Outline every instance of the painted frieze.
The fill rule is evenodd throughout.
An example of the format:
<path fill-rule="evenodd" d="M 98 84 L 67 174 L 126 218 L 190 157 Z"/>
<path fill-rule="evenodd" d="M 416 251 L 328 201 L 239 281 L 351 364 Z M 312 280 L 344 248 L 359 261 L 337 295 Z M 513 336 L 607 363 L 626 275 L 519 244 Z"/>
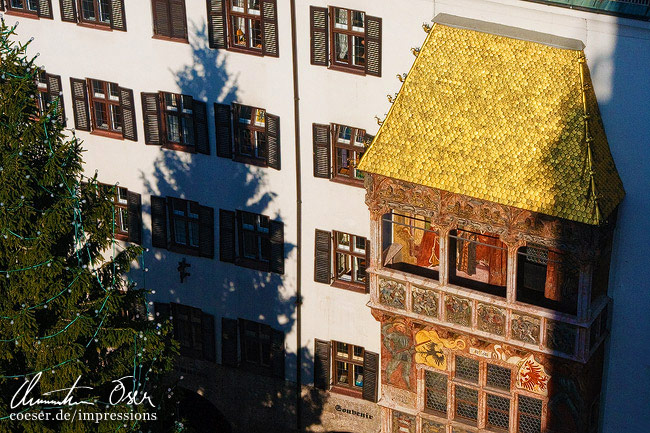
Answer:
<path fill-rule="evenodd" d="M 511 337 L 516 340 L 532 344 L 539 344 L 540 324 L 540 319 L 535 317 L 516 313 L 512 313 L 511 324 Z"/>
<path fill-rule="evenodd" d="M 446 425 L 439 422 L 426 419 L 422 419 L 422 433 L 446 433 Z"/>
<path fill-rule="evenodd" d="M 577 333 L 576 327 L 562 322 L 548 320 L 546 324 L 546 346 L 550 349 L 565 353 L 570 355 L 574 355 Z"/>
<path fill-rule="evenodd" d="M 505 335 L 506 315 L 506 310 L 487 304 L 479 303 L 477 309 L 477 325 L 480 330 L 501 336 Z"/>
<path fill-rule="evenodd" d="M 442 370 L 447 370 L 447 356 L 443 348 L 452 349 L 458 349 L 463 350 L 466 346 L 466 342 L 460 338 L 441 338 L 435 330 L 421 330 L 415 334 L 415 362 L 421 364 L 427 365 Z"/>
<path fill-rule="evenodd" d="M 405 413 L 393 410 L 392 413 L 392 433 L 416 433 L 416 417 Z"/>
<path fill-rule="evenodd" d="M 471 327 L 471 317 L 472 313 L 471 306 L 471 301 L 468 299 L 449 294 L 445 294 L 445 315 L 446 321 L 467 327 Z"/>
<path fill-rule="evenodd" d="M 414 372 L 413 363 L 413 355 L 415 351 L 411 330 L 409 325 L 401 319 L 397 319 L 383 324 L 381 331 L 383 348 L 381 356 L 382 360 L 382 378 L 385 383 L 404 389 L 411 389 L 411 384 L 415 383 L 413 377 Z"/>
<path fill-rule="evenodd" d="M 438 305 L 439 293 L 428 289 L 420 288 L 416 286 L 412 286 L 412 298 L 413 306 L 412 308 L 415 313 L 421 314 L 436 318 L 438 317 Z"/>
<path fill-rule="evenodd" d="M 406 309 L 406 286 L 402 283 L 393 280 L 379 279 L 379 293 L 380 303 L 387 306 L 402 309 Z"/>
<path fill-rule="evenodd" d="M 517 374 L 516 387 L 531 392 L 545 396 L 548 395 L 548 382 L 550 378 L 541 364 L 535 360 L 534 356 L 531 354 L 517 363 L 519 367 Z"/>

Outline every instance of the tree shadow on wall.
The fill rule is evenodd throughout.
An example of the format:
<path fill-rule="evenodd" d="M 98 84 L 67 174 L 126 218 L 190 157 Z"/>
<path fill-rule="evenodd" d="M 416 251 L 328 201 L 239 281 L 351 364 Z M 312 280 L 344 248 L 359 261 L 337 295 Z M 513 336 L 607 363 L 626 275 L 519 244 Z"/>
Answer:
<path fill-rule="evenodd" d="M 232 211 L 243 210 L 268 216 L 271 220 L 280 221 L 284 219 L 281 212 L 271 212 L 278 206 L 269 206 L 278 198 L 267 178 L 268 168 L 256 167 L 216 156 L 213 103 L 230 104 L 238 98 L 237 74 L 229 74 L 226 67 L 229 54 L 221 50 L 209 49 L 206 28 L 194 28 L 192 42 L 193 62 L 178 71 L 169 71 L 175 78 L 178 89 L 143 89 L 147 92 L 174 91 L 188 95 L 207 104 L 210 156 L 160 148 L 151 175 L 140 172 L 148 196 L 184 198 L 212 208 L 214 212 L 214 259 L 176 253 L 162 248 L 151 248 L 145 255 L 148 287 L 156 289 L 155 301 L 165 303 L 170 302 L 192 306 L 214 316 L 216 356 L 217 361 L 221 360 L 222 318 L 235 319 L 241 318 L 261 323 L 284 332 L 286 349 L 295 334 L 289 334 L 295 327 L 295 294 L 292 282 L 285 286 L 290 268 L 287 258 L 295 246 L 286 241 L 290 228 L 284 226 L 284 245 L 285 275 L 249 269 L 219 260 L 219 209 Z M 207 399 L 228 423 L 219 428 L 192 426 L 195 431 L 250 432 L 293 431 L 296 425 L 296 384 L 268 376 L 254 373 L 242 368 L 241 353 L 243 346 L 239 344 L 240 369 L 182 357 L 179 361 L 180 386 Z M 151 205 L 145 198 L 143 205 L 145 220 L 143 238 L 144 245 L 151 245 Z M 295 382 L 297 355 L 286 351 L 285 377 Z M 181 282 L 177 268 L 183 258 L 189 266 L 186 270 L 190 275 Z M 321 413 L 317 400 L 310 409 L 313 413 Z M 304 359 L 303 369 L 311 368 L 312 360 Z"/>

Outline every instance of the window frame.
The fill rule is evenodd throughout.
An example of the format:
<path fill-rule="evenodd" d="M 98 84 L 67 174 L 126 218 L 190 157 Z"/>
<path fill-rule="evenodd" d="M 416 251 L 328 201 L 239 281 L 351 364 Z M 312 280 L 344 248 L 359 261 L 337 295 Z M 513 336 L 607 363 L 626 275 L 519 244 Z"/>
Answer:
<path fill-rule="evenodd" d="M 365 45 L 366 39 L 367 13 L 363 11 L 335 6 L 328 6 L 329 22 L 329 34 L 328 36 L 331 49 L 329 51 L 329 69 L 339 70 L 353 73 L 361 75 L 366 75 L 367 50 Z M 340 62 L 336 59 L 336 34 L 342 34 L 347 36 L 348 52 L 348 60 L 347 64 Z M 354 37 L 359 37 L 363 40 L 364 52 L 363 56 L 364 64 L 360 66 L 353 64 L 353 46 Z M 347 11 L 347 29 L 343 29 L 336 27 L 336 10 L 343 10 Z M 363 14 L 363 28 L 361 31 L 353 29 L 352 16 L 354 12 Z"/>
<path fill-rule="evenodd" d="M 225 15 L 227 30 L 227 49 L 234 51 L 240 51 L 245 53 L 263 56 L 264 44 L 264 30 L 262 13 L 263 1 L 259 0 L 259 15 L 253 14 L 249 12 L 249 0 L 243 0 L 244 7 L 244 11 L 234 11 L 234 0 L 225 0 Z M 234 40 L 236 36 L 234 29 L 233 18 L 240 18 L 245 20 L 245 35 L 250 35 L 250 27 L 252 20 L 259 21 L 259 25 L 260 33 L 259 32 L 260 42 L 259 47 L 250 47 L 248 39 L 245 46 L 237 44 Z"/>
<path fill-rule="evenodd" d="M 363 155 L 367 149 L 366 136 L 366 130 L 336 123 L 331 123 L 332 139 L 332 175 L 331 180 L 360 187 L 364 187 L 364 174 L 360 178 L 355 175 L 358 173 L 364 173 L 357 170 L 357 165 Z M 352 153 L 352 158 L 348 157 L 347 160 L 351 173 L 346 175 L 339 172 L 339 164 L 338 153 L 339 149 Z M 340 133 L 343 128 L 350 128 L 350 137 L 349 144 L 339 140 Z M 358 142 L 358 137 L 362 137 L 362 141 Z"/>
<path fill-rule="evenodd" d="M 39 19 L 41 17 L 40 12 L 39 0 L 32 0 L 36 2 L 36 10 L 29 9 L 29 5 L 31 0 L 6 0 L 5 3 L 6 8 L 6 12 L 11 15 L 15 15 L 24 17 L 29 18 Z M 19 8 L 12 5 L 12 1 L 20 1 L 23 5 L 23 7 Z"/>
<path fill-rule="evenodd" d="M 365 357 L 365 348 L 360 346 L 335 340 L 331 340 L 331 346 L 332 350 L 331 357 L 332 363 L 331 367 L 332 375 L 330 390 L 331 391 L 359 398 L 362 396 L 363 387 L 363 383 L 359 386 L 355 384 L 355 366 L 362 368 L 362 376 L 365 380 L 365 373 L 363 369 Z M 348 368 L 353 367 L 347 370 L 349 378 L 353 379 L 347 384 L 338 381 L 338 369 L 337 362 L 343 362 L 348 364 Z M 338 344 L 348 345 L 347 356 L 343 357 L 339 355 Z M 362 352 L 361 359 L 355 359 L 354 348 L 360 348 Z"/>
<path fill-rule="evenodd" d="M 194 100 L 191 95 L 169 92 L 159 91 L 161 127 L 163 138 L 163 147 L 192 153 L 196 153 L 195 120 L 194 105 Z M 177 117 L 179 141 L 174 141 L 169 138 L 170 131 L 169 128 L 168 116 Z M 192 142 L 187 144 L 187 140 L 183 121 L 191 120 L 191 132 Z M 177 107 L 172 109 L 167 103 L 167 96 L 172 98 L 176 101 Z M 186 102 L 189 102 L 190 108 L 185 108 Z"/>
<path fill-rule="evenodd" d="M 237 229 L 238 243 L 237 255 L 240 263 L 244 263 L 248 267 L 260 270 L 264 270 L 268 269 L 271 258 L 270 231 L 270 225 L 271 219 L 267 216 L 251 212 L 241 210 L 237 210 L 236 214 L 238 225 Z M 246 256 L 245 237 L 247 235 L 254 237 L 257 249 L 255 257 Z M 256 220 L 252 230 L 244 227 L 244 216 L 252 217 Z M 261 221 L 266 221 L 267 227 L 266 233 L 260 229 L 262 226 Z M 265 259 L 262 255 L 266 252 L 267 256 Z"/>
<path fill-rule="evenodd" d="M 40 70 L 38 75 L 36 79 L 37 89 L 36 100 L 36 104 L 39 118 L 44 115 L 52 101 L 51 96 L 49 92 L 49 85 L 47 77 L 48 75 L 45 70 Z"/>
<path fill-rule="evenodd" d="M 111 194 L 110 200 L 115 210 L 114 218 L 115 229 L 114 231 L 116 239 L 127 241 L 129 240 L 129 227 L 128 204 L 129 206 L 128 197 L 129 189 L 116 185 L 106 185 L 111 188 L 110 194 Z M 124 192 L 124 198 L 122 202 L 120 192 Z M 123 229 L 125 225 L 126 229 Z"/>
<path fill-rule="evenodd" d="M 183 37 L 173 36 L 172 17 L 172 13 L 171 11 L 172 7 L 171 0 L 164 0 L 166 4 L 167 9 L 168 23 L 170 32 L 170 36 L 162 34 L 156 32 L 158 31 L 157 25 L 158 17 L 154 3 L 156 0 L 152 0 L 151 2 L 153 26 L 153 39 L 157 39 L 176 42 L 189 43 L 187 20 L 187 6 L 185 0 L 180 0 L 183 4 L 183 12 L 185 23 L 184 30 L 185 32 Z"/>
<path fill-rule="evenodd" d="M 181 252 L 191 251 L 195 254 L 199 253 L 200 247 L 200 206 L 198 202 L 180 198 L 168 197 L 168 209 L 170 233 L 170 247 Z M 182 243 L 177 240 L 176 222 L 180 222 L 184 228 L 186 242 Z M 193 235 L 192 224 L 194 224 L 196 233 L 196 245 L 192 244 Z M 183 210 L 176 209 L 176 205 L 183 208 Z M 184 213 L 182 214 L 177 214 L 176 211 Z"/>
<path fill-rule="evenodd" d="M 83 5 L 85 0 L 77 0 L 78 16 L 79 24 L 86 26 L 101 28 L 107 30 L 111 30 L 112 22 L 112 5 L 109 0 L 108 21 L 103 21 L 100 19 L 101 15 L 101 0 L 90 0 L 93 6 L 93 10 L 97 18 L 95 20 L 91 20 L 84 17 L 84 10 Z"/>
<path fill-rule="evenodd" d="M 267 117 L 267 110 L 257 107 L 237 103 L 233 103 L 234 155 L 235 162 L 242 162 L 263 167 L 268 167 L 268 139 L 266 127 Z M 252 151 L 250 155 L 242 152 L 242 139 L 241 134 L 246 134 L 246 131 L 249 135 L 249 140 Z M 259 136 L 263 137 L 263 141 L 265 146 L 264 155 L 260 156 Z M 260 126 L 256 120 L 259 112 L 264 112 L 264 124 Z M 250 109 L 250 119 L 240 117 L 243 109 Z M 253 144 L 253 137 L 255 142 Z"/>
<path fill-rule="evenodd" d="M 119 91 L 120 87 L 117 83 L 91 78 L 87 78 L 89 107 L 91 118 L 91 134 L 101 135 L 109 137 L 123 140 L 123 118 L 122 107 L 120 101 Z M 105 129 L 97 126 L 97 120 L 96 116 L 95 103 L 103 105 L 106 113 L 106 119 L 109 126 Z M 114 112 L 112 112 L 111 107 L 115 107 L 119 109 L 120 129 L 113 128 L 115 119 L 113 117 Z M 93 82 L 101 83 L 104 97 L 96 97 Z M 116 99 L 111 99 L 110 86 L 114 86 L 117 91 Z"/>
<path fill-rule="evenodd" d="M 333 230 L 332 235 L 333 249 L 332 247 L 333 279 L 331 285 L 335 287 L 365 292 L 366 280 L 362 281 L 356 281 L 352 275 L 350 280 L 339 278 L 338 265 L 338 258 L 339 254 L 347 256 L 350 256 L 350 260 L 351 267 L 350 272 L 354 272 L 355 268 L 356 259 L 360 259 L 366 262 L 366 268 L 364 269 L 365 278 L 369 278 L 365 269 L 368 269 L 367 256 L 367 238 L 362 236 L 355 235 L 345 232 Z M 347 249 L 342 248 L 338 241 L 339 235 L 344 235 L 349 237 L 349 245 Z M 364 244 L 364 248 L 362 252 L 356 251 L 357 238 L 363 239 Z"/>
<path fill-rule="evenodd" d="M 243 327 L 241 331 L 242 338 L 241 345 L 242 363 L 266 369 L 272 368 L 272 354 L 273 350 L 272 346 L 273 342 L 273 330 L 269 325 L 245 319 L 240 319 Z M 252 341 L 257 347 L 259 360 L 252 360 L 248 358 L 248 348 L 247 343 Z M 253 338 L 247 334 L 248 326 L 255 326 Z M 268 363 L 264 363 L 264 352 L 268 351 Z M 266 339 L 261 338 L 265 335 Z M 265 348 L 265 344 L 268 346 Z"/>

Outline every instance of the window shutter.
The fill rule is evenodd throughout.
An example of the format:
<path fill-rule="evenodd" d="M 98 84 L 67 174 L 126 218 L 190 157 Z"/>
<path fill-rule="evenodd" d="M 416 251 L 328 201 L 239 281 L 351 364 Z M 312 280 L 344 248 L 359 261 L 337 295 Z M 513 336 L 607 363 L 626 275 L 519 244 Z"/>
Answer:
<path fill-rule="evenodd" d="M 90 131 L 90 120 L 88 102 L 88 97 L 86 81 L 80 79 L 70 78 L 73 102 L 73 109 L 75 121 L 75 128 L 79 130 Z"/>
<path fill-rule="evenodd" d="M 161 145 L 160 111 L 159 106 L 159 93 L 146 93 L 142 92 L 141 94 L 143 113 L 145 139 L 145 143 L 151 145 Z"/>
<path fill-rule="evenodd" d="M 229 105 L 214 103 L 215 117 L 216 147 L 217 156 L 231 159 L 233 154 L 232 145 L 231 109 Z"/>
<path fill-rule="evenodd" d="M 236 367 L 239 363 L 238 356 L 238 320 L 222 317 L 222 336 L 221 359 L 221 363 L 224 365 Z"/>
<path fill-rule="evenodd" d="M 162 322 L 166 320 L 171 316 L 171 312 L 170 305 L 167 303 L 160 303 L 156 302 L 155 304 L 154 302 L 154 311 L 156 318 L 157 316 L 157 321 Z"/>
<path fill-rule="evenodd" d="M 142 216 L 141 215 L 141 195 L 130 191 L 128 191 L 128 221 L 129 241 L 139 244 L 142 244 L 141 235 Z"/>
<path fill-rule="evenodd" d="M 76 0 L 60 0 L 61 17 L 61 21 L 77 23 L 76 6 Z"/>
<path fill-rule="evenodd" d="M 128 140 L 137 141 L 137 133 L 134 102 L 133 94 L 133 90 L 120 87 L 119 92 L 120 105 L 122 110 L 122 122 L 123 126 L 122 131 L 123 137 Z"/>
<path fill-rule="evenodd" d="M 313 124 L 313 171 L 314 177 L 330 179 L 331 175 L 331 144 L 330 129 L 329 125 Z"/>
<path fill-rule="evenodd" d="M 331 232 L 316 229 L 315 234 L 315 247 L 314 270 L 314 281 L 327 284 L 330 284 L 331 280 Z"/>
<path fill-rule="evenodd" d="M 280 133 L 280 128 L 279 117 L 268 113 L 266 115 L 266 128 L 268 151 L 268 158 L 267 162 L 268 166 L 277 170 L 281 169 Z"/>
<path fill-rule="evenodd" d="M 271 250 L 269 268 L 270 272 L 281 274 L 284 274 L 284 238 L 283 234 L 284 226 L 284 222 L 271 220 L 270 223 L 270 246 Z"/>
<path fill-rule="evenodd" d="M 196 148 L 196 152 L 209 155 L 210 153 L 207 124 L 207 113 L 206 102 L 198 101 L 194 99 L 193 102 L 194 132 L 194 136 Z"/>
<path fill-rule="evenodd" d="M 57 100 L 57 104 L 58 116 L 60 123 L 64 126 L 66 126 L 66 122 L 62 89 L 62 81 L 60 76 L 50 74 L 46 74 L 47 83 L 48 89 L 48 94 L 52 101 Z"/>
<path fill-rule="evenodd" d="M 362 395 L 363 399 L 373 402 L 377 402 L 378 380 L 378 374 L 379 354 L 372 352 L 364 351 L 363 373 L 363 384 Z"/>
<path fill-rule="evenodd" d="M 225 0 L 207 0 L 208 14 L 208 27 L 209 47 L 217 49 L 226 48 L 226 33 L 225 10 Z"/>
<path fill-rule="evenodd" d="M 366 239 L 365 246 L 365 255 L 366 267 L 365 271 L 366 275 L 365 280 L 365 289 L 366 293 L 370 293 L 370 276 L 367 271 L 370 266 L 370 241 Z"/>
<path fill-rule="evenodd" d="M 202 335 L 203 359 L 208 361 L 215 362 L 216 361 L 215 344 L 215 330 L 214 317 L 211 315 L 206 313 L 202 313 L 201 320 L 202 328 L 201 337 Z"/>
<path fill-rule="evenodd" d="M 365 46 L 366 48 L 366 74 L 377 76 L 381 76 L 381 38 L 382 34 L 381 30 L 382 22 L 381 18 L 366 16 Z"/>
<path fill-rule="evenodd" d="M 171 37 L 182 39 L 187 39 L 187 24 L 185 4 L 185 0 L 169 0 L 169 5 L 171 29 Z"/>
<path fill-rule="evenodd" d="M 271 367 L 273 376 L 283 379 L 285 378 L 285 352 L 284 341 L 285 337 L 284 332 L 275 329 L 271 329 Z"/>
<path fill-rule="evenodd" d="M 235 212 L 219 209 L 219 237 L 220 259 L 221 261 L 233 263 L 235 259 Z"/>
<path fill-rule="evenodd" d="M 152 230 L 152 244 L 154 247 L 167 248 L 167 212 L 166 201 L 164 197 L 151 196 L 151 208 Z"/>
<path fill-rule="evenodd" d="M 154 30 L 154 34 L 158 35 L 163 36 L 171 37 L 170 19 L 169 6 L 169 0 L 152 0 L 152 7 Z"/>
<path fill-rule="evenodd" d="M 261 8 L 262 8 L 263 45 L 263 54 L 268 56 L 279 57 L 278 36 L 277 8 L 277 4 L 276 0 L 262 0 Z"/>
<path fill-rule="evenodd" d="M 212 208 L 204 206 L 200 206 L 199 211 L 199 252 L 202 257 L 213 258 L 214 256 L 214 212 Z"/>
<path fill-rule="evenodd" d="M 323 66 L 328 66 L 328 9 L 318 7 L 310 6 L 310 26 L 311 48 L 311 64 Z"/>
<path fill-rule="evenodd" d="M 39 17 L 53 19 L 51 0 L 39 0 L 39 9 L 38 13 Z"/>
<path fill-rule="evenodd" d="M 314 365 L 314 387 L 324 390 L 328 390 L 330 383 L 330 366 L 331 344 L 329 341 L 324 341 L 316 339 L 315 342 Z"/>
<path fill-rule="evenodd" d="M 117 30 L 126 31 L 126 23 L 124 9 L 124 0 L 111 0 L 111 28 Z"/>
<path fill-rule="evenodd" d="M 0 11 L 4 11 L 4 4 L 3 0 L 0 0 Z"/>

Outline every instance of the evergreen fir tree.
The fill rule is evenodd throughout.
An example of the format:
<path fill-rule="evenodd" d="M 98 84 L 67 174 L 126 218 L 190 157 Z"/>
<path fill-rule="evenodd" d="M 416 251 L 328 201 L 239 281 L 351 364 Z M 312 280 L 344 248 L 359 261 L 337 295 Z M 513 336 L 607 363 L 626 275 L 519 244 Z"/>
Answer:
<path fill-rule="evenodd" d="M 119 246 L 114 240 L 115 210 L 111 201 L 112 190 L 98 184 L 97 177 L 83 177 L 82 147 L 79 140 L 66 134 L 59 120 L 59 101 L 56 97 L 42 114 L 38 109 L 35 59 L 26 56 L 27 45 L 16 42 L 15 27 L 8 27 L 3 20 L 0 29 L 0 417 L 0 432 L 159 431 L 158 426 L 130 420 L 93 422 L 71 421 L 11 421 L 10 413 L 50 411 L 52 417 L 61 410 L 46 404 L 11 409 L 11 399 L 24 383 L 40 376 L 39 384 L 29 393 L 30 397 L 63 400 L 66 392 L 43 396 L 46 391 L 68 388 L 81 376 L 78 386 L 93 386 L 94 390 L 76 391 L 74 400 L 92 401 L 96 404 L 62 408 L 63 412 L 133 413 L 156 412 L 158 419 L 170 411 L 160 404 L 172 400 L 162 378 L 171 368 L 176 346 L 172 344 L 170 326 L 150 319 L 146 302 L 147 291 L 128 280 L 127 273 L 143 251 L 140 246 Z M 142 405 L 108 404 L 113 381 L 126 376 L 135 377 L 124 381 L 127 392 L 138 391 L 137 401 L 145 390 L 156 407 L 152 408 L 146 401 Z"/>

